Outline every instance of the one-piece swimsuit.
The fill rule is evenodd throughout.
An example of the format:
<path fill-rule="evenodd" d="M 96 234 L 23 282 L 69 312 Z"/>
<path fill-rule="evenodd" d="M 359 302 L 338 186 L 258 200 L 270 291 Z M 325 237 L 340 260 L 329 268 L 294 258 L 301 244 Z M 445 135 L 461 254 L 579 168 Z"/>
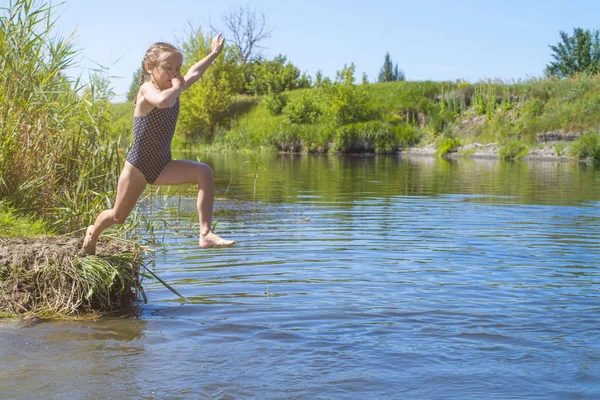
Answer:
<path fill-rule="evenodd" d="M 155 108 L 146 115 L 134 117 L 133 131 L 134 135 L 134 139 L 131 148 L 126 157 L 127 161 L 141 171 L 148 183 L 154 183 L 166 165 L 172 160 L 171 149 L 171 142 L 174 134 L 180 106 L 179 97 L 173 106 L 166 108 Z"/>

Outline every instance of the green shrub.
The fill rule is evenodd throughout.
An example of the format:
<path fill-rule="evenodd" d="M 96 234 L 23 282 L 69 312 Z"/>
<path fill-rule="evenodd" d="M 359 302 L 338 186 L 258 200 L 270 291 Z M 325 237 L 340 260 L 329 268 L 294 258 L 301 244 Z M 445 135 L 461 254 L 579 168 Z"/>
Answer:
<path fill-rule="evenodd" d="M 533 98 L 524 104 L 523 108 L 523 112 L 528 115 L 530 115 L 536 117 L 541 115 L 544 111 L 544 104 L 541 100 L 537 98 Z"/>
<path fill-rule="evenodd" d="M 272 115 L 277 116 L 281 114 L 287 103 L 287 96 L 281 93 L 273 93 L 275 94 L 270 94 L 265 97 L 265 104 L 267 108 Z"/>
<path fill-rule="evenodd" d="M 294 97 L 288 101 L 282 112 L 282 113 L 291 124 L 306 124 L 315 123 L 322 113 L 321 109 L 315 104 L 314 100 L 305 94 Z"/>
<path fill-rule="evenodd" d="M 499 155 L 500 159 L 505 160 L 510 160 L 517 159 L 526 155 L 528 150 L 527 145 L 522 142 L 517 140 L 513 140 L 506 143 L 500 148 Z"/>
<path fill-rule="evenodd" d="M 595 164 L 600 164 L 600 134 L 592 132 L 583 135 L 579 138 L 573 142 L 570 148 L 570 154 L 574 157 L 578 158 L 579 160 L 591 162 Z"/>
<path fill-rule="evenodd" d="M 368 116 L 367 105 L 367 97 L 365 92 L 361 87 L 357 87 L 351 84 L 338 84 L 331 87 L 330 91 L 331 95 L 329 102 L 329 106 L 327 109 L 327 117 L 334 123 L 339 126 L 365 121 Z"/>
<path fill-rule="evenodd" d="M 339 151 L 347 153 L 367 151 L 367 152 L 386 153 L 392 152 L 397 146 L 397 141 L 393 130 L 390 125 L 379 121 L 371 121 L 367 122 L 351 124 L 342 126 L 336 129 L 335 134 L 335 145 L 333 149 Z"/>
<path fill-rule="evenodd" d="M 408 124 L 399 124 L 394 127 L 394 132 L 396 139 L 397 143 L 401 146 L 412 146 L 418 144 L 421 138 L 421 134 L 418 128 L 412 125 Z"/>
<path fill-rule="evenodd" d="M 461 145 L 460 140 L 459 140 L 455 138 L 442 138 L 437 148 L 437 152 L 436 153 L 438 157 L 442 157 L 451 152 L 455 151 L 455 149 Z"/>

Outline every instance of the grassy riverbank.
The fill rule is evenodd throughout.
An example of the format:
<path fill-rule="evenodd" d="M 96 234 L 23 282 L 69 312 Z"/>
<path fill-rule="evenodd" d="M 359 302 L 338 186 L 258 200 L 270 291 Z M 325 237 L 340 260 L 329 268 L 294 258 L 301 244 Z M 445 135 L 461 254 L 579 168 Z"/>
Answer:
<path fill-rule="evenodd" d="M 86 84 L 80 79 L 69 78 L 63 73 L 67 69 L 76 66 L 74 60 L 78 54 L 71 38 L 53 34 L 56 14 L 49 4 L 19 0 L 11 3 L 10 9 L 2 9 L 0 32 L 3 39 L 0 45 L 0 63 L 5 71 L 0 76 L 0 85 L 3 89 L 0 98 L 0 201 L 4 219 L 3 236 L 20 224 L 12 220 L 18 215 L 25 215 L 28 221 L 39 220 L 45 231 L 59 234 L 76 233 L 90 223 L 101 210 L 110 206 L 116 187 L 116 182 L 123 162 L 116 137 L 108 100 L 112 94 L 105 79 L 98 75 L 92 75 Z"/>
<path fill-rule="evenodd" d="M 532 79 L 520 82 L 482 82 L 478 83 L 456 82 L 397 82 L 355 85 L 341 82 L 328 87 L 294 90 L 275 96 L 238 96 L 232 107 L 226 124 L 216 129 L 213 140 L 208 142 L 199 136 L 194 143 L 182 141 L 186 133 L 178 132 L 173 145 L 175 149 L 195 147 L 216 151 L 233 151 L 252 148 L 289 152 L 337 152 L 346 153 L 363 152 L 392 153 L 406 151 L 416 153 L 442 156 L 452 152 L 466 156 L 481 155 L 509 159 L 525 157 L 566 158 L 600 162 L 600 77 L 581 75 L 570 79 Z M 113 104 L 113 132 L 119 132 L 122 144 L 130 140 L 133 109 L 131 104 Z"/>
<path fill-rule="evenodd" d="M 139 246 L 132 243 L 104 240 L 101 245 L 105 253 L 97 257 L 87 257 L 80 252 L 84 229 L 101 210 L 110 207 L 122 165 L 119 143 L 114 138 L 109 99 L 112 94 L 105 79 L 97 75 L 90 76 L 88 83 L 67 77 L 63 71 L 75 66 L 74 61 L 78 54 L 72 43 L 72 38 L 53 35 L 56 13 L 49 4 L 30 0 L 16 0 L 0 10 L 0 62 L 3 72 L 0 76 L 0 235 L 0 315 L 13 314 L 44 316 L 69 316 L 110 311 L 124 307 L 136 299 L 140 289 L 139 269 L 141 261 Z"/>
<path fill-rule="evenodd" d="M 339 151 L 343 152 L 370 151 L 385 153 L 400 151 L 408 148 L 433 146 L 439 155 L 475 144 L 479 145 L 494 144 L 500 158 L 509 159 L 526 154 L 552 142 L 557 156 L 569 155 L 576 158 L 600 161 L 600 143 L 598 136 L 598 127 L 600 123 L 600 77 L 580 76 L 572 79 L 554 80 L 532 80 L 510 84 L 499 82 L 471 84 L 463 82 L 400 82 L 355 86 L 353 91 L 364 98 L 365 111 L 362 120 L 347 124 L 335 123 L 331 110 L 335 105 L 336 98 L 327 93 L 327 89 L 312 89 L 287 93 L 287 104 L 279 116 L 270 111 L 267 99 L 260 99 L 248 113 L 238 116 L 230 129 L 218 136 L 215 145 L 231 149 L 260 146 L 286 151 Z M 310 112 L 315 116 L 313 120 L 298 118 Z M 571 142 L 570 153 L 566 152 L 566 144 Z"/>

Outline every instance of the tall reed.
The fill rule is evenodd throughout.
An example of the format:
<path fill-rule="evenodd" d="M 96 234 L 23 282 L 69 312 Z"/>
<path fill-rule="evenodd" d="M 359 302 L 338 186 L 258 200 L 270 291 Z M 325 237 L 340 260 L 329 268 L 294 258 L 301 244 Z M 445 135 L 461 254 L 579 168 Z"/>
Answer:
<path fill-rule="evenodd" d="M 73 35 L 65 38 L 53 34 L 56 22 L 56 10 L 50 3 L 36 0 L 11 0 L 6 7 L 0 7 L 0 91 L 0 198 L 22 213 L 33 214 L 43 217 L 55 232 L 69 232 L 80 228 L 90 221 L 97 212 L 110 204 L 121 162 L 117 143 L 109 142 L 110 118 L 108 99 L 111 93 L 104 80 L 93 74 L 88 83 L 67 77 L 65 71 L 74 66 L 78 52 L 73 43 Z"/>

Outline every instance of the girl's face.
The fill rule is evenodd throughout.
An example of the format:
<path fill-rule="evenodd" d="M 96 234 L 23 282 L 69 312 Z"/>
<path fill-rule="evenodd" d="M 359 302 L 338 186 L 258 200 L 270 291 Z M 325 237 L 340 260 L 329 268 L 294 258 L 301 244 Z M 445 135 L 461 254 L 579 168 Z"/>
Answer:
<path fill-rule="evenodd" d="M 181 76 L 182 56 L 180 53 L 175 52 L 171 53 L 163 53 L 158 59 L 155 65 L 147 65 L 146 68 L 154 85 L 161 90 L 165 90 L 171 88 L 173 79 Z"/>

